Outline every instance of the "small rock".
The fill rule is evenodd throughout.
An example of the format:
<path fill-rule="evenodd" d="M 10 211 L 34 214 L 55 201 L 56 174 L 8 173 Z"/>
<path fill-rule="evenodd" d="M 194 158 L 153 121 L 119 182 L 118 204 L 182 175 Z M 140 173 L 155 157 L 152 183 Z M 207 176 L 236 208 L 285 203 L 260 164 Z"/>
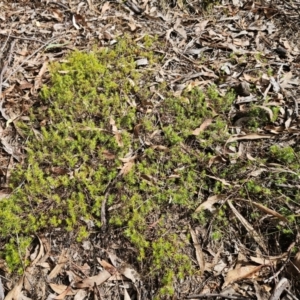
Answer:
<path fill-rule="evenodd" d="M 236 93 L 240 96 L 249 96 L 250 94 L 250 87 L 248 83 L 246 82 L 242 82 L 238 84 L 235 88 Z"/>
<path fill-rule="evenodd" d="M 276 53 L 280 55 L 278 56 L 285 57 L 286 57 L 287 53 L 287 50 L 284 48 L 280 46 L 278 46 L 275 50 Z"/>

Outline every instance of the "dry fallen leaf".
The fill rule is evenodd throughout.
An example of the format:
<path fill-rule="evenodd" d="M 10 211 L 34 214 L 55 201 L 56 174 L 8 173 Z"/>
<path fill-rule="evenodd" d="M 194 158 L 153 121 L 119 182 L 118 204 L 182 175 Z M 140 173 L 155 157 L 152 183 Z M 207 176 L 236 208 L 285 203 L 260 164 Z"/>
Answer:
<path fill-rule="evenodd" d="M 32 266 L 36 265 L 45 254 L 44 244 L 43 243 L 39 237 L 38 235 L 37 237 L 39 242 L 38 251 L 37 255 L 34 257 L 32 262 L 31 265 Z"/>
<path fill-rule="evenodd" d="M 261 169 L 254 170 L 248 174 L 250 175 L 248 176 L 251 176 L 256 177 L 261 175 L 262 173 L 267 171 L 267 169 L 265 168 L 259 168 Z"/>
<path fill-rule="evenodd" d="M 124 300 L 131 300 L 131 298 L 128 293 L 125 287 L 124 290 Z"/>
<path fill-rule="evenodd" d="M 123 281 L 123 282 L 127 280 L 127 278 L 123 275 L 118 272 L 118 273 L 115 274 L 111 276 L 108 280 L 109 281 Z"/>
<path fill-rule="evenodd" d="M 131 280 L 133 283 L 137 283 L 136 282 L 141 280 L 140 277 L 140 275 L 131 267 L 127 265 L 127 266 L 119 268 L 119 272 L 127 278 Z"/>
<path fill-rule="evenodd" d="M 104 282 L 109 278 L 111 277 L 111 275 L 108 271 L 104 270 L 102 270 L 98 275 L 86 278 L 74 284 L 75 287 L 78 288 L 93 288 L 94 286 L 94 284 L 99 285 L 100 285 Z"/>
<path fill-rule="evenodd" d="M 110 5 L 109 1 L 108 1 L 104 3 L 101 9 L 101 14 L 103 14 L 108 10 L 110 9 Z"/>
<path fill-rule="evenodd" d="M 135 61 L 135 62 L 138 67 L 143 66 L 149 65 L 148 64 L 148 59 L 146 58 L 142 58 Z"/>
<path fill-rule="evenodd" d="M 274 267 L 285 258 L 287 257 L 288 253 L 286 252 L 279 256 L 271 256 L 265 257 L 261 256 L 261 257 L 250 256 L 250 259 L 251 261 L 261 265 L 270 265 Z"/>
<path fill-rule="evenodd" d="M 123 166 L 120 172 L 120 175 L 125 175 L 129 173 L 135 163 L 134 160 L 132 160 L 127 162 L 126 162 Z"/>
<path fill-rule="evenodd" d="M 78 290 L 74 298 L 74 300 L 81 300 L 88 299 L 86 298 L 88 294 L 86 290 L 82 289 L 81 289 L 79 290 Z"/>
<path fill-rule="evenodd" d="M 0 202 L 3 198 L 4 199 L 9 197 L 11 193 L 6 192 L 4 191 L 0 191 Z"/>
<path fill-rule="evenodd" d="M 156 149 L 161 151 L 165 151 L 165 152 L 169 151 L 169 148 L 165 146 L 161 145 L 152 145 L 151 147 L 152 149 Z"/>
<path fill-rule="evenodd" d="M 258 274 L 256 273 L 262 268 L 262 264 L 261 266 L 249 265 L 250 266 L 245 266 L 235 269 L 228 271 L 228 272 L 226 276 L 225 281 L 223 285 L 223 288 L 236 281 L 246 278 L 256 278 Z"/>
<path fill-rule="evenodd" d="M 19 299 L 23 285 L 24 277 L 23 275 L 19 280 L 17 284 L 14 287 L 7 295 L 4 300 L 15 300 Z"/>
<path fill-rule="evenodd" d="M 280 86 L 276 80 L 273 76 L 270 76 L 270 84 L 272 85 L 273 89 L 274 92 L 277 93 L 280 91 Z"/>
<path fill-rule="evenodd" d="M 254 83 L 259 81 L 260 78 L 258 77 L 254 77 L 248 74 L 244 73 L 243 72 L 243 77 L 244 77 L 246 81 Z"/>
<path fill-rule="evenodd" d="M 124 275 L 125 277 L 129 279 L 134 283 L 141 280 L 140 277 L 140 275 L 131 267 L 122 260 L 112 252 L 108 252 L 108 255 L 113 265 L 116 267 L 120 274 Z"/>
<path fill-rule="evenodd" d="M 45 72 L 46 72 L 48 64 L 48 63 L 47 59 L 43 64 L 42 67 L 39 72 L 35 79 L 34 84 L 34 90 L 36 91 L 41 87 L 42 83 L 42 77 Z"/>
<path fill-rule="evenodd" d="M 117 273 L 118 271 L 114 266 L 104 260 L 101 260 L 97 258 L 97 260 L 105 270 L 106 270 L 111 274 L 113 275 Z"/>
<path fill-rule="evenodd" d="M 192 134 L 197 136 L 198 135 L 203 131 L 212 123 L 213 119 L 210 118 L 205 120 L 204 121 L 200 126 L 199 128 L 195 129 L 192 133 Z"/>
<path fill-rule="evenodd" d="M 195 28 L 195 32 L 196 34 L 200 34 L 203 30 L 204 31 L 207 25 L 210 20 L 211 19 L 205 19 L 207 20 L 203 20 L 195 25 L 194 28 Z"/>
<path fill-rule="evenodd" d="M 274 117 L 273 112 L 270 108 L 265 106 L 260 105 L 256 105 L 253 107 L 257 107 L 262 109 L 266 111 L 269 115 L 270 122 L 271 121 L 272 121 Z"/>
<path fill-rule="evenodd" d="M 68 287 L 66 290 L 56 297 L 55 296 L 55 300 L 61 300 L 65 299 L 66 296 L 70 296 L 75 295 L 75 292 L 72 291 L 71 287 Z"/>
<path fill-rule="evenodd" d="M 220 155 L 215 156 L 211 157 L 208 164 L 210 168 L 213 164 L 222 163 L 226 162 L 226 159 Z"/>
<path fill-rule="evenodd" d="M 79 276 L 74 273 L 73 271 L 69 270 L 65 272 L 67 273 L 66 274 L 68 277 L 69 282 L 73 283 L 75 280 L 76 282 L 82 280 L 82 277 Z"/>
<path fill-rule="evenodd" d="M 130 29 L 133 33 L 137 28 L 138 27 L 133 18 L 131 17 L 130 16 L 129 22 L 127 24 L 130 28 Z"/>
<path fill-rule="evenodd" d="M 121 265 L 125 265 L 124 264 L 123 260 L 122 260 L 115 254 L 109 251 L 107 253 L 110 260 L 113 265 L 117 268 L 121 267 Z"/>
<path fill-rule="evenodd" d="M 63 20 L 64 14 L 58 9 L 51 9 L 50 12 L 52 12 L 52 16 L 59 22 L 62 22 Z"/>
<path fill-rule="evenodd" d="M 58 284 L 51 283 L 49 284 L 51 288 L 55 293 L 60 294 L 54 298 L 57 300 L 61 300 L 65 298 L 66 296 L 70 296 L 75 295 L 75 292 L 73 292 L 71 286 L 62 285 Z"/>
<path fill-rule="evenodd" d="M 252 204 L 257 208 L 263 212 L 267 214 L 271 215 L 281 220 L 281 221 L 288 222 L 287 218 L 282 215 L 279 213 L 261 204 L 254 201 L 251 201 L 251 205 Z"/>
<path fill-rule="evenodd" d="M 203 273 L 205 269 L 205 262 L 204 257 L 200 244 L 199 240 L 194 230 L 190 227 L 190 231 L 194 246 L 196 253 L 196 257 L 198 264 L 199 265 L 201 274 L 203 274 Z"/>
<path fill-rule="evenodd" d="M 194 211 L 197 212 L 208 209 L 206 210 L 212 211 L 214 210 L 213 205 L 218 202 L 222 200 L 224 200 L 225 196 L 221 195 L 215 195 L 210 197 L 198 207 L 196 207 L 198 208 Z"/>
<path fill-rule="evenodd" d="M 213 176 L 207 175 L 206 176 L 221 182 L 223 185 L 227 186 L 231 186 L 231 184 L 224 179 Z"/>
<path fill-rule="evenodd" d="M 293 260 L 292 261 L 293 264 L 288 268 L 290 269 L 292 273 L 297 274 L 295 275 L 299 276 L 300 264 L 300 251 L 298 251 L 295 256 Z"/>
<path fill-rule="evenodd" d="M 51 288 L 55 293 L 60 294 L 65 291 L 68 287 L 68 286 L 60 284 L 50 283 L 49 284 Z"/>
<path fill-rule="evenodd" d="M 114 119 L 111 117 L 109 122 L 111 126 L 113 134 L 114 134 L 116 141 L 119 147 L 122 147 L 123 145 L 121 134 L 119 130 L 118 130 L 116 125 Z"/>
<path fill-rule="evenodd" d="M 58 260 L 57 264 L 54 268 L 50 273 L 48 276 L 48 280 L 51 281 L 51 279 L 55 278 L 61 271 L 62 269 L 68 261 L 69 259 L 68 253 L 67 249 L 63 249 L 63 250 Z"/>
<path fill-rule="evenodd" d="M 230 137 L 227 141 L 226 144 L 229 143 L 241 140 L 249 140 L 264 139 L 268 139 L 272 137 L 271 135 L 266 135 L 252 134 L 249 134 L 245 135 L 238 135 Z"/>
<path fill-rule="evenodd" d="M 114 154 L 107 150 L 103 150 L 102 153 L 104 157 L 108 160 L 112 160 L 116 158 L 115 154 Z"/>
<path fill-rule="evenodd" d="M 85 19 L 84 15 L 82 15 L 78 13 L 74 14 L 73 15 L 74 20 L 75 18 L 76 23 L 82 26 L 83 28 L 83 26 L 87 26 L 87 23 Z"/>

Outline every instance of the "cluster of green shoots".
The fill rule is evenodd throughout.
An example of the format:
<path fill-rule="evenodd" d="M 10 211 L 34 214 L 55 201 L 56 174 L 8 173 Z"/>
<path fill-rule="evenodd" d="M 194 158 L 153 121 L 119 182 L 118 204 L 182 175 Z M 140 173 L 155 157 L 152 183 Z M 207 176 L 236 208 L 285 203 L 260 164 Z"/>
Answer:
<path fill-rule="evenodd" d="M 101 228 L 101 207 L 104 200 L 106 204 L 108 226 L 123 228 L 123 238 L 128 240 L 137 249 L 138 259 L 147 269 L 146 275 L 152 278 L 160 277 L 161 287 L 159 295 L 173 295 L 173 282 L 182 279 L 195 271 L 195 267 L 186 253 L 189 239 L 189 223 L 193 217 L 201 223 L 204 214 L 192 215 L 202 199 L 198 199 L 199 189 L 220 193 L 224 192 L 224 185 L 205 176 L 207 172 L 216 173 L 223 178 L 229 178 L 239 167 L 246 173 L 247 164 L 237 166 L 207 167 L 217 145 L 223 145 L 229 136 L 226 115 L 234 99 L 234 94 L 230 91 L 224 96 L 220 95 L 215 86 L 209 87 L 205 93 L 198 88 L 183 91 L 182 96 L 174 96 L 163 83 L 155 83 L 155 67 L 162 58 L 151 49 L 158 40 L 148 36 L 136 43 L 127 37 L 119 40 L 115 47 L 98 49 L 88 53 L 75 51 L 62 62 L 51 64 L 51 82 L 42 88 L 40 100 L 30 113 L 30 122 L 19 122 L 18 127 L 29 137 L 26 144 L 27 162 L 12 173 L 11 182 L 14 191 L 10 197 L 0 201 L 0 235 L 7 240 L 6 247 L 3 253 L 10 269 L 15 270 L 21 267 L 22 256 L 30 243 L 32 235 L 45 229 L 60 228 L 75 232 L 79 243 L 90 235 L 86 220 L 92 220 L 97 228 Z M 290 162 L 293 154 L 272 147 L 271 154 Z M 196 136 L 191 133 L 208 118 L 214 119 L 208 128 Z M 228 223 L 223 210 L 219 209 L 219 225 L 214 234 L 219 239 L 221 226 Z M 134 157 L 131 169 L 122 176 L 118 176 L 124 165 L 124 158 Z M 136 61 L 141 58 L 148 59 L 148 65 L 142 68 L 137 66 Z M 248 188 L 254 195 L 258 191 L 248 183 Z"/>

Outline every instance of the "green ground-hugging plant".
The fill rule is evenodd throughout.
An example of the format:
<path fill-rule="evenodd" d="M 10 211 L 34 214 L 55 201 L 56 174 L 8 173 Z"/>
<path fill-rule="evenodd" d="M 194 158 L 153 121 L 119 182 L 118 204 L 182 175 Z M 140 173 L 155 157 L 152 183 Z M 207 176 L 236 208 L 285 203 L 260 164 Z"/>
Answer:
<path fill-rule="evenodd" d="M 19 128 L 29 136 L 26 144 L 27 162 L 12 173 L 11 180 L 14 191 L 10 198 L 0 201 L 0 234 L 9 242 L 5 253 L 10 269 L 16 269 L 20 264 L 20 258 L 13 249 L 18 248 L 17 237 L 28 244 L 28 237 L 44 229 L 60 227 L 77 232 L 78 240 L 86 238 L 89 234 L 83 220 L 93 220 L 97 227 L 101 227 L 101 206 L 104 200 L 111 209 L 107 217 L 110 226 L 123 226 L 124 236 L 137 248 L 138 258 L 148 268 L 143 275 L 153 278 L 159 275 L 161 279 L 160 296 L 173 294 L 173 282 L 193 272 L 192 262 L 185 253 L 186 242 L 179 235 L 188 231 L 189 217 L 199 204 L 198 197 L 199 186 L 207 186 L 205 167 L 210 157 L 204 153 L 212 144 L 223 143 L 228 138 L 224 114 L 232 103 L 234 95 L 230 92 L 223 98 L 219 95 L 215 86 L 210 87 L 205 94 L 198 89 L 184 92 L 182 96 L 175 97 L 167 91 L 164 84 L 155 86 L 160 94 L 165 96 L 165 100 L 150 101 L 150 80 L 154 75 L 155 65 L 161 58 L 150 49 L 155 39 L 146 36 L 137 44 L 128 38 L 120 39 L 112 49 L 105 48 L 88 53 L 75 51 L 65 58 L 63 63 L 51 64 L 51 82 L 42 88 L 40 101 L 30 112 L 30 123 L 18 123 Z M 135 157 L 133 167 L 127 175 L 117 177 L 128 154 Z M 196 137 L 191 134 L 206 118 L 214 118 L 213 122 L 205 132 Z M 139 69 L 134 62 L 140 58 L 148 58 L 149 68 Z M 112 129 L 113 119 L 119 132 Z"/>

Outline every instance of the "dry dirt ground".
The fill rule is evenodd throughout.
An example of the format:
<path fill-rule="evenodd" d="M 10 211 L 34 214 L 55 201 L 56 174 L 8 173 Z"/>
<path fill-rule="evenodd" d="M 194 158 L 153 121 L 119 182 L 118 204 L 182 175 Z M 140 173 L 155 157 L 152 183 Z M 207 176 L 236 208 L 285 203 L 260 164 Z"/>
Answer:
<path fill-rule="evenodd" d="M 26 162 L 26 138 L 16 125 L 19 120 L 29 120 L 28 113 L 39 100 L 40 88 L 49 81 L 48 65 L 54 61 L 62 61 L 67 54 L 75 50 L 87 51 L 95 47 L 110 47 L 121 37 L 128 33 L 137 42 L 146 35 L 159 37 L 160 45 L 157 51 L 164 57 L 157 69 L 157 81 L 164 81 L 168 90 L 179 96 L 184 89 L 196 86 L 204 90 L 214 83 L 219 92 L 223 93 L 230 88 L 235 90 L 236 96 L 228 115 L 228 125 L 232 134 L 224 147 L 217 150 L 210 160 L 210 166 L 224 163 L 233 164 L 241 158 L 252 161 L 266 155 L 272 145 L 290 147 L 297 154 L 299 127 L 299 87 L 300 47 L 299 43 L 300 1 L 264 1 L 226 0 L 217 2 L 189 0 L 170 0 L 102 1 L 98 0 L 12 1 L 0 1 L 0 126 L 1 134 L 0 161 L 1 199 L 8 196 L 12 191 L 9 185 L 10 175 L 17 166 Z M 231 221 L 223 230 L 221 238 L 212 237 L 211 228 L 214 218 L 202 226 L 195 222 L 189 222 L 190 246 L 188 254 L 197 272 L 173 283 L 174 294 L 170 296 L 156 296 L 162 299 L 195 299 L 199 298 L 277 300 L 282 298 L 295 299 L 300 296 L 299 273 L 300 264 L 298 252 L 299 240 L 297 219 L 299 212 L 299 199 L 283 205 L 295 217 L 287 227 L 292 231 L 285 235 L 270 225 L 272 220 L 278 220 L 283 229 L 289 217 L 272 202 L 295 196 L 299 187 L 299 172 L 279 160 L 271 162 L 262 161 L 242 175 L 245 180 L 260 179 L 266 187 L 269 179 L 266 173 L 290 172 L 295 177 L 280 184 L 282 199 L 270 199 L 266 202 L 251 198 L 241 202 L 231 202 L 228 198 L 233 192 L 221 196 L 208 189 L 197 210 L 206 209 L 213 212 L 212 206 L 226 204 L 230 213 L 228 217 Z M 30 264 L 24 270 L 23 275 L 9 272 L 5 261 L 1 259 L 0 299 L 152 299 L 161 286 L 160 277 L 152 278 L 143 273 L 143 267 L 134 258 L 136 249 L 127 241 L 121 239 L 118 230 L 94 232 L 88 239 L 78 243 L 73 235 L 62 230 L 50 228 L 37 233 L 27 255 Z M 225 186 L 234 186 L 234 175 L 227 180 L 211 172 L 209 180 L 221 182 Z M 196 136 L 207 128 L 212 120 L 208 119 L 192 132 Z M 8 239 L 0 237 L 2 251 Z M 252 212 L 258 213 L 260 217 L 253 223 Z M 260 119 L 267 118 L 267 122 L 260 123 Z"/>

